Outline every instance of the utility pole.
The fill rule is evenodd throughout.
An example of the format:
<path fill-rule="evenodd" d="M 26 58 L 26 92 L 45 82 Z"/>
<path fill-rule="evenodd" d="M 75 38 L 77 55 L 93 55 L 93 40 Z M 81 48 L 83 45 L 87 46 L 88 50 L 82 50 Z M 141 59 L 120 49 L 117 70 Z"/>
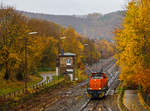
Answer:
<path fill-rule="evenodd" d="M 28 40 L 27 42 L 27 37 L 23 38 L 25 39 L 25 71 L 24 75 L 25 85 L 25 91 L 27 91 L 27 74 L 28 70 L 27 65 L 27 44 Z"/>
<path fill-rule="evenodd" d="M 103 71 L 103 64 L 102 60 L 101 61 L 102 66 L 101 71 L 102 73 Z M 103 53 L 101 49 L 100 54 L 101 52 L 101 60 L 102 59 L 102 53 Z"/>
<path fill-rule="evenodd" d="M 88 45 L 88 43 L 85 43 L 84 46 L 85 50 L 84 48 L 84 52 L 85 60 L 84 61 L 86 65 L 88 62 L 87 58 L 86 57 L 87 53 L 86 52 Z M 88 52 L 88 51 L 87 50 L 87 52 Z"/>
<path fill-rule="evenodd" d="M 91 67 L 93 63 L 93 59 L 92 50 L 92 45 L 90 48 L 90 57 L 91 61 L 90 59 L 91 65 Z"/>

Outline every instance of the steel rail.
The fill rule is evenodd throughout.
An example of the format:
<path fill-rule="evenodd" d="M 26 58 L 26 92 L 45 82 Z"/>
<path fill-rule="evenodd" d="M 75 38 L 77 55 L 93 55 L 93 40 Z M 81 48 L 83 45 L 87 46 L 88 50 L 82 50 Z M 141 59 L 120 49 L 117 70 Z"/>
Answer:
<path fill-rule="evenodd" d="M 87 100 L 87 102 L 82 106 L 79 111 L 84 111 L 85 109 L 88 108 L 89 104 L 93 101 L 90 99 Z M 107 67 L 105 67 L 104 71 L 110 69 L 115 64 L 114 60 L 109 61 L 108 64 L 105 64 Z M 96 109 L 99 103 L 99 101 L 96 101 L 96 102 L 95 101 L 93 106 L 92 111 L 96 111 Z M 106 111 L 111 111 L 111 109 L 110 108 L 107 108 L 106 104 L 103 102 L 103 108 L 105 108 Z M 92 70 L 90 70 L 90 67 L 89 70 L 90 72 L 94 72 Z M 115 76 L 115 79 L 117 76 Z M 110 65 L 107 65 L 110 64 Z M 103 65 L 104 68 L 104 65 Z M 110 62 L 111 62 L 111 63 Z M 103 100 L 104 101 L 104 100 Z"/>

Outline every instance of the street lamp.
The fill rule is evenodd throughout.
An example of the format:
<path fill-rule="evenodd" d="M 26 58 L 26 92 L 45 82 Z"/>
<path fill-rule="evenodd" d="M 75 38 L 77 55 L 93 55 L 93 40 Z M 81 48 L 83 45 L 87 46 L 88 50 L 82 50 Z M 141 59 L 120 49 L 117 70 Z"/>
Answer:
<path fill-rule="evenodd" d="M 61 40 L 66 39 L 66 36 L 62 36 L 64 37 L 60 37 Z"/>
<path fill-rule="evenodd" d="M 87 42 L 86 44 L 85 42 L 84 46 L 88 46 Z"/>
<path fill-rule="evenodd" d="M 101 61 L 102 66 L 101 71 L 102 73 L 103 71 L 103 61 Z M 101 50 L 100 52 L 101 56 L 101 60 L 102 58 L 103 51 Z"/>
<path fill-rule="evenodd" d="M 90 44 L 86 43 L 82 45 L 87 46 Z M 86 52 L 85 54 L 86 50 L 84 53 L 86 56 Z M 86 60 L 85 61 L 86 63 Z"/>
<path fill-rule="evenodd" d="M 90 63 L 88 63 L 92 65 L 92 49 L 87 42 L 86 44 L 85 42 L 84 46 L 89 46 L 90 50 L 89 48 L 90 52 Z M 89 61 L 88 60 L 88 62 L 89 62 Z"/>
<path fill-rule="evenodd" d="M 26 37 L 24 37 L 25 41 L 25 71 L 24 75 L 25 85 L 25 89 L 27 92 L 27 78 L 28 68 L 27 67 L 28 63 L 27 58 L 27 52 L 28 54 L 27 50 L 28 51 L 27 47 L 28 43 L 28 38 Z M 37 32 L 29 32 L 28 35 L 33 35 L 39 33 Z"/>
<path fill-rule="evenodd" d="M 96 68 L 98 71 L 98 64 L 99 60 L 98 53 L 99 52 L 98 48 L 98 44 L 96 44 L 96 62 L 95 60 L 96 64 Z"/>
<path fill-rule="evenodd" d="M 32 35 L 37 34 L 39 32 L 30 32 L 27 34 Z"/>
<path fill-rule="evenodd" d="M 61 44 L 61 40 L 63 40 L 67 38 L 64 36 L 63 36 L 59 38 L 60 41 L 57 43 L 59 44 L 58 55 L 61 51 L 60 44 Z"/>
<path fill-rule="evenodd" d="M 84 61 L 87 61 L 86 67 L 89 67 L 88 64 L 89 63 L 88 60 L 88 59 Z M 83 44 L 83 45 L 88 47 L 89 45 L 90 44 L 87 43 Z M 89 79 L 90 75 L 88 72 L 88 77 Z M 88 68 L 88 69 L 90 72 L 92 71 Z M 86 56 L 86 53 L 85 54 Z M 85 59 L 86 59 L 86 58 L 85 57 Z M 88 84 L 87 85 L 88 87 Z"/>

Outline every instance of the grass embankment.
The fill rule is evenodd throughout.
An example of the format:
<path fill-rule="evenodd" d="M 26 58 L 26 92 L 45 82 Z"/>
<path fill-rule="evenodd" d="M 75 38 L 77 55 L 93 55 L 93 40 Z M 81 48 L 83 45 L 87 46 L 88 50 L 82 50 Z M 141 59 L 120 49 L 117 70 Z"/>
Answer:
<path fill-rule="evenodd" d="M 53 76 L 53 80 L 49 83 L 45 86 L 48 87 L 49 87 L 57 85 L 57 84 L 63 82 L 61 81 L 65 81 L 65 83 L 69 83 L 73 85 L 76 85 L 77 83 L 88 79 L 88 75 L 83 72 L 85 71 L 78 69 L 77 68 L 75 77 L 78 78 L 78 81 L 70 81 L 70 77 L 68 76 L 62 77 L 64 76 L 58 76 L 60 77 L 56 76 Z M 50 71 L 50 73 L 55 73 L 55 71 Z M 49 79 L 48 77 L 47 80 Z"/>
<path fill-rule="evenodd" d="M 17 91 L 18 90 L 23 89 L 25 85 L 24 81 L 10 80 L 7 81 L 7 80 L 0 79 L 0 96 L 2 96 L 2 95 Z M 27 82 L 28 86 L 31 86 L 41 81 L 42 81 L 42 76 L 41 78 L 40 74 L 51 73 L 55 73 L 55 69 L 53 68 L 39 68 L 38 70 L 38 74 L 36 75 L 30 75 L 28 78 L 28 84 Z"/>
<path fill-rule="evenodd" d="M 0 87 L 0 96 L 9 94 L 10 93 L 23 89 L 25 84 L 24 81 L 20 81 L 14 80 L 15 81 L 10 80 L 6 81 L 7 80 L 2 80 L 1 78 L 0 82 L 1 80 Z M 29 82 L 28 80 L 28 86 L 31 86 L 41 81 L 42 79 L 41 75 L 40 77 L 39 75 L 42 74 L 48 73 L 52 73 L 52 74 L 56 72 L 50 68 L 40 68 L 38 71 L 38 75 L 33 75 L 30 75 L 28 78 Z M 55 85 L 63 81 L 65 79 L 61 76 L 62 77 L 53 76 L 53 80 L 48 84 L 44 86 L 46 87 L 50 87 Z M 83 70 L 79 70 L 79 68 L 76 73 L 76 75 L 78 79 L 77 83 L 78 82 L 80 82 L 87 79 L 88 77 L 88 75 L 86 74 L 84 74 Z M 46 81 L 50 80 L 49 79 L 48 76 Z"/>
<path fill-rule="evenodd" d="M 80 69 L 77 69 L 76 74 L 79 82 L 84 81 L 82 80 L 87 80 L 88 79 L 88 75 L 84 73 L 84 71 Z"/>
<path fill-rule="evenodd" d="M 0 96 L 2 96 L 2 95 L 17 91 L 18 90 L 23 89 L 25 84 L 24 81 L 19 81 L 15 80 L 11 81 L 13 80 L 7 80 L 9 81 L 1 79 L 0 82 Z M 38 76 L 31 75 L 27 78 L 29 79 L 28 84 L 28 86 L 32 86 L 32 85 L 41 81 L 42 79 L 42 77 Z"/>
<path fill-rule="evenodd" d="M 29 89 L 29 90 L 28 94 L 22 96 L 16 97 L 16 100 L 15 98 L 11 100 L 9 104 L 7 103 L 5 103 L 9 105 L 7 106 L 12 108 L 18 106 L 16 105 L 24 104 L 24 102 L 25 102 L 31 99 L 31 98 L 35 98 L 37 96 L 41 94 L 43 94 L 47 93 L 47 91 L 52 89 L 52 90 L 60 88 L 68 88 L 77 84 L 79 81 L 70 81 L 69 78 L 70 80 L 69 76 L 64 76 L 66 77 L 60 76 L 59 75 L 59 79 L 57 76 L 53 76 L 53 80 L 47 84 L 45 83 L 47 82 L 44 82 L 44 86 L 40 87 L 38 87 L 38 88 L 34 90 L 35 89 Z M 84 78 L 88 76 L 86 75 L 87 76 L 83 75 L 80 75 L 79 79 L 81 80 L 85 80 L 87 78 Z M 47 77 L 46 81 L 50 80 L 49 79 L 49 77 Z M 3 109 L 5 109 L 8 108 L 3 105 L 4 106 Z M 77 73 L 80 74 L 82 73 Z"/>
<path fill-rule="evenodd" d="M 54 73 L 56 69 L 54 68 L 39 68 L 38 71 L 38 73 L 42 74 L 41 73 L 53 72 Z"/>
<path fill-rule="evenodd" d="M 60 82 L 64 81 L 64 77 L 62 76 L 57 77 L 59 76 L 53 76 L 53 80 L 49 83 L 46 85 L 44 86 L 49 87 L 59 84 L 57 83 L 62 83 Z M 48 77 L 47 80 L 49 79 Z"/>
<path fill-rule="evenodd" d="M 59 80 L 57 76 L 53 76 L 53 80 L 47 84 L 46 83 L 45 81 L 44 84 L 44 85 L 35 89 L 31 89 L 29 88 L 27 93 L 20 96 L 20 95 L 13 98 L 9 101 L 3 102 L 5 103 L 0 104 L 0 110 L 4 111 L 10 108 L 11 109 L 12 107 L 12 109 L 16 107 L 17 106 L 22 104 L 23 105 L 26 101 L 31 100 L 40 95 L 43 94 L 47 93 L 47 91 L 52 90 L 63 87 L 67 86 L 65 84 L 71 85 L 70 84 L 72 83 L 68 82 L 66 84 L 66 79 L 65 81 L 64 77 L 59 77 Z M 47 82 L 49 80 L 48 76 L 47 78 Z"/>
<path fill-rule="evenodd" d="M 119 109 L 122 111 L 129 111 L 125 106 L 123 103 L 123 100 L 125 88 L 123 85 L 123 82 L 122 85 L 121 83 L 117 89 L 119 96 L 118 94 L 118 99 L 117 102 L 118 100 Z"/>
<path fill-rule="evenodd" d="M 146 110 L 150 111 L 150 106 L 147 104 L 146 103 L 143 98 L 142 92 L 140 91 L 139 90 L 138 95 L 140 103 Z"/>

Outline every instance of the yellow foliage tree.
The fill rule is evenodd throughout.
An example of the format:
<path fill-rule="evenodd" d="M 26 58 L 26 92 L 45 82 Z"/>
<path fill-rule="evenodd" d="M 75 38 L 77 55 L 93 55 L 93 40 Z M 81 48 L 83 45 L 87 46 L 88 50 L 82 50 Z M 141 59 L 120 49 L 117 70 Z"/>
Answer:
<path fill-rule="evenodd" d="M 0 8 L 0 50 L 0 61 L 1 73 L 2 71 L 4 75 L 3 75 L 5 79 L 13 78 L 15 76 L 16 70 L 18 70 L 21 63 L 22 62 L 21 57 L 19 53 L 21 53 L 22 52 L 21 47 L 18 46 L 21 44 L 16 44 L 16 42 L 19 38 L 24 37 L 26 32 L 28 31 L 27 29 L 26 18 L 20 14 L 16 13 L 13 8 L 3 8 L 3 6 L 1 10 Z"/>
<path fill-rule="evenodd" d="M 67 28 L 65 28 L 55 23 L 44 20 L 32 19 L 30 19 L 17 12 L 15 9 L 7 7 L 1 7 L 0 10 L 0 79 L 5 78 L 7 81 L 8 79 L 15 80 L 16 78 L 23 81 L 24 77 L 25 71 L 29 74 L 36 74 L 38 68 L 55 68 L 56 66 L 56 59 L 58 56 L 58 52 L 59 47 L 64 49 L 65 52 L 72 52 L 76 54 L 77 56 L 77 63 L 79 67 L 83 63 L 82 58 L 85 58 L 85 55 L 83 55 L 83 52 L 85 48 L 84 45 L 85 41 L 84 43 L 85 38 L 81 37 L 71 26 Z M 97 55 L 99 56 L 98 51 L 97 53 L 96 47 L 93 41 L 89 40 L 88 41 L 89 44 L 88 49 L 88 58 L 92 57 L 92 59 L 95 59 Z M 38 34 L 36 35 L 30 35 L 29 32 L 38 32 Z M 26 71 L 25 65 L 26 64 L 25 60 L 27 60 L 27 70 Z M 63 40 L 59 40 L 64 36 L 67 37 Z M 26 51 L 24 50 L 27 49 Z"/>
<path fill-rule="evenodd" d="M 139 1 L 132 0 L 128 5 L 126 15 L 123 22 L 123 26 L 122 28 L 117 30 L 116 33 L 116 41 L 117 47 L 116 45 L 117 51 L 117 52 L 115 56 L 116 57 L 118 61 L 116 62 L 120 65 L 121 69 L 121 74 L 120 78 L 126 82 L 127 84 L 128 85 L 139 86 L 139 85 L 146 89 L 150 87 L 150 71 L 149 73 L 150 65 L 150 47 L 149 49 L 150 43 L 150 10 L 149 12 L 150 6 L 150 2 L 147 0 L 137 0 Z"/>
<path fill-rule="evenodd" d="M 98 48 L 98 50 L 101 52 L 102 56 L 101 54 L 102 58 L 108 58 L 112 56 L 113 56 L 115 51 L 114 52 L 115 47 L 114 49 L 114 44 L 111 42 L 106 41 L 108 40 L 100 40 L 97 42 Z"/>

